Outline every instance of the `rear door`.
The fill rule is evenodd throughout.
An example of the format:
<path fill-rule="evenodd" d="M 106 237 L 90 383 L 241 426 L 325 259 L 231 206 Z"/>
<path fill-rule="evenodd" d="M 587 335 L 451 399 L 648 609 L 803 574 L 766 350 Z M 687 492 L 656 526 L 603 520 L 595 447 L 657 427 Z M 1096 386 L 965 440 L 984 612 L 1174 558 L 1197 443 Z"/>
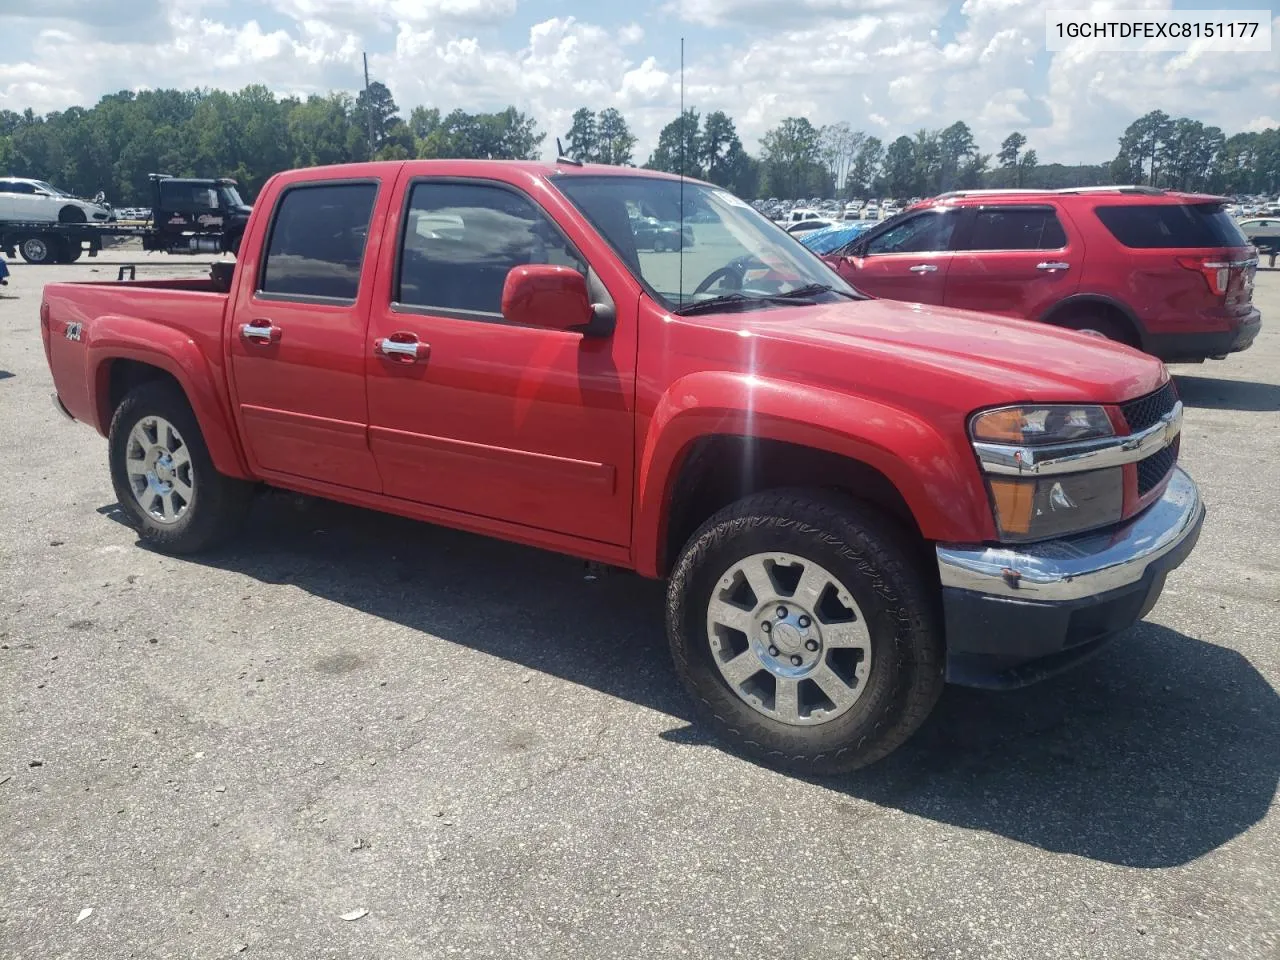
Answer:
<path fill-rule="evenodd" d="M 265 241 L 245 251 L 228 340 L 237 417 L 251 463 L 261 474 L 300 478 L 376 492 L 382 487 L 368 443 L 364 345 L 379 244 L 387 192 L 376 178 L 352 180 L 310 181 L 288 184 L 275 196 Z"/>
<path fill-rule="evenodd" d="M 11 220 L 16 219 L 14 212 L 14 205 L 15 195 L 13 191 L 13 185 L 12 181 L 0 179 L 0 220 Z"/>
<path fill-rule="evenodd" d="M 930 208 L 908 216 L 897 223 L 874 229 L 852 246 L 852 255 L 829 258 L 828 262 L 850 283 L 858 289 L 875 297 L 930 304 L 943 303 L 946 280 L 953 256 L 951 244 L 961 215 L 957 209 Z"/>
<path fill-rule="evenodd" d="M 1078 288 L 1085 249 L 1073 225 L 1067 228 L 1052 205 L 995 204 L 972 207 L 956 238 L 956 251 L 947 277 L 944 302 L 948 306 L 1035 320 Z"/>

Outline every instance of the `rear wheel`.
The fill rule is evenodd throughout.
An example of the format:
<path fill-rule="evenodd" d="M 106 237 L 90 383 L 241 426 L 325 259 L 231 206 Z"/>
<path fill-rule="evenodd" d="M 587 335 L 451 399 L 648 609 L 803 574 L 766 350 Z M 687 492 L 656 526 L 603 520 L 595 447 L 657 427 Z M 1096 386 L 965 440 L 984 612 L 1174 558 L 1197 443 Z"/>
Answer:
<path fill-rule="evenodd" d="M 80 240 L 64 242 L 60 254 L 57 259 L 59 263 L 71 264 L 77 262 L 81 257 L 83 253 L 83 246 Z"/>
<path fill-rule="evenodd" d="M 1101 309 L 1097 311 L 1085 311 L 1075 312 L 1062 318 L 1053 320 L 1054 325 L 1081 332 L 1089 333 L 1133 347 L 1141 347 L 1131 326 L 1124 320 Z"/>
<path fill-rule="evenodd" d="M 56 251 L 54 245 L 49 241 L 41 237 L 30 237 L 21 241 L 18 246 L 19 252 L 26 262 L 35 265 L 47 264 L 55 262 Z"/>
<path fill-rule="evenodd" d="M 933 594 L 905 546 L 905 535 L 867 507 L 846 499 L 786 490 L 753 496 L 715 515 L 687 544 L 669 581 L 667 630 L 677 672 L 705 720 L 735 745 L 769 763 L 807 773 L 826 774 L 852 770 L 882 758 L 906 740 L 927 717 L 943 687 L 942 635 Z"/>
<path fill-rule="evenodd" d="M 127 395 L 115 412 L 109 432 L 109 459 L 112 481 L 118 501 L 143 540 L 165 552 L 185 554 L 210 548 L 236 534 L 247 512 L 252 492 L 252 485 L 216 472 L 194 414 L 181 391 L 171 382 L 155 381 L 143 384 Z"/>

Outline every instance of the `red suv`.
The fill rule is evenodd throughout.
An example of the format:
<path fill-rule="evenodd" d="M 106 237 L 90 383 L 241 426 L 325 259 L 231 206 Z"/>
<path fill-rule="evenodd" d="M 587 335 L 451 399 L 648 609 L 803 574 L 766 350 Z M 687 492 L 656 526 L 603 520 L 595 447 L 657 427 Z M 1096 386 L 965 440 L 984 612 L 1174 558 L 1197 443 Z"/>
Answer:
<path fill-rule="evenodd" d="M 824 257 L 848 282 L 872 296 L 976 310 L 1097 332 L 1171 362 L 1199 362 L 1248 348 L 1260 329 L 1261 317 L 1251 300 L 1258 254 L 1227 212 L 1223 198 L 1142 187 L 1104 187 L 1046 191 L 984 190 L 951 192 L 922 202 Z"/>

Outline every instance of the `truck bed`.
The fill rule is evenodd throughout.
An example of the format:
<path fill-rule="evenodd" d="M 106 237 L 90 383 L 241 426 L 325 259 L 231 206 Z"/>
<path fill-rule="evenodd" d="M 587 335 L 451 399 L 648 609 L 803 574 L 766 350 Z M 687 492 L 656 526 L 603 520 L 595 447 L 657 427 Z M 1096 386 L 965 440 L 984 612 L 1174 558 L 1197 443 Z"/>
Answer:
<path fill-rule="evenodd" d="M 222 346 L 223 321 L 229 298 L 212 278 L 117 282 L 57 283 L 45 287 L 41 324 L 43 341 L 60 402 L 73 417 L 96 426 L 104 434 L 109 426 L 112 364 L 131 359 L 163 368 L 182 381 L 188 375 L 212 380 L 216 390 L 225 391 L 224 358 Z M 203 364 L 213 369 L 193 370 L 195 364 Z M 154 350 L 137 343 L 155 344 Z M 128 348 L 118 346 L 127 340 Z"/>

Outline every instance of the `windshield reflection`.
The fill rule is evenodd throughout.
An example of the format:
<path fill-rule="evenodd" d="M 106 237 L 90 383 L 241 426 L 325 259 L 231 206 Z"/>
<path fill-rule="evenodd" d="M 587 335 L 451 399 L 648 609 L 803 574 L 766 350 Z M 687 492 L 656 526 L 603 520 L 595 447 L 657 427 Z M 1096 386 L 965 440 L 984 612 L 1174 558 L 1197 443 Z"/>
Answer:
<path fill-rule="evenodd" d="M 750 206 L 727 191 L 698 182 L 641 176 L 597 176 L 568 174 L 555 178 L 555 184 L 601 233 L 632 272 L 661 303 L 672 310 L 715 299 L 707 308 L 740 306 L 745 299 L 762 308 L 793 303 L 846 299 L 859 295 L 826 264 Z M 777 299 L 794 291 L 802 292 L 804 299 Z"/>

